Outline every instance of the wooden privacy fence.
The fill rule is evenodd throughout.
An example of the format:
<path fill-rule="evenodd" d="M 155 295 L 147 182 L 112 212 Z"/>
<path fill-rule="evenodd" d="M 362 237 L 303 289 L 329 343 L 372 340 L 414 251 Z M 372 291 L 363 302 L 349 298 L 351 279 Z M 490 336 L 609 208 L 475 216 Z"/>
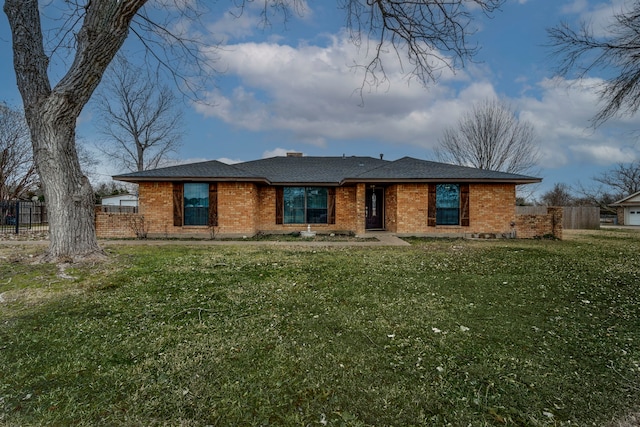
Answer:
<path fill-rule="evenodd" d="M 599 229 L 600 225 L 600 207 L 575 206 L 571 206 L 569 207 L 563 207 L 563 229 Z M 547 206 L 516 206 L 516 213 L 519 215 L 541 215 L 547 212 Z"/>

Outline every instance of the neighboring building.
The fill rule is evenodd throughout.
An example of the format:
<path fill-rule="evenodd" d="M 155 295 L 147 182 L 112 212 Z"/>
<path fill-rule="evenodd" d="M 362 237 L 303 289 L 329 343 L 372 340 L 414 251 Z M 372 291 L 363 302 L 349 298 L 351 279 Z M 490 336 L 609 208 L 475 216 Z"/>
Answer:
<path fill-rule="evenodd" d="M 138 207 L 138 196 L 131 194 L 117 194 L 119 195 L 107 196 L 102 197 L 101 202 L 102 206 L 119 206 Z"/>
<path fill-rule="evenodd" d="M 540 178 L 425 161 L 407 157 L 392 161 L 368 157 L 304 157 L 298 153 L 291 153 L 284 157 L 276 157 L 230 165 L 215 161 L 181 165 L 114 176 L 115 180 L 136 183 L 139 187 L 139 213 L 144 216 L 151 236 L 169 236 L 207 233 L 213 225 L 218 236 L 251 236 L 257 233 L 286 233 L 305 230 L 309 224 L 312 230 L 322 233 L 337 233 L 350 232 L 362 234 L 369 230 L 385 230 L 401 235 L 470 235 L 478 233 L 512 234 L 516 231 L 515 185 L 541 182 Z"/>
<path fill-rule="evenodd" d="M 627 197 L 620 200 L 610 206 L 615 207 L 617 208 L 618 225 L 640 225 L 640 192 L 637 192 Z"/>
<path fill-rule="evenodd" d="M 100 212 L 111 213 L 136 213 L 138 209 L 138 196 L 131 194 L 120 194 L 116 195 L 102 197 L 101 204 L 98 208 Z"/>

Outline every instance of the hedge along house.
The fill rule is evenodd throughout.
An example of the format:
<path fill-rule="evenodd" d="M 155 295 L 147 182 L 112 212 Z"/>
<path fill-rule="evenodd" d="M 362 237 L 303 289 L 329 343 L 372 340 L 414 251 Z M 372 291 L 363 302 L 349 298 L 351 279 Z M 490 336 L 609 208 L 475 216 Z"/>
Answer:
<path fill-rule="evenodd" d="M 213 227 L 219 237 L 251 236 L 260 233 L 288 233 L 310 229 L 320 233 L 354 233 L 361 235 L 370 230 L 383 230 L 402 235 L 444 235 L 467 236 L 479 233 L 510 235 L 516 232 L 515 185 L 540 182 L 539 178 L 432 162 L 406 157 L 393 161 L 369 157 L 304 157 L 298 153 L 290 153 L 285 157 L 275 157 L 230 165 L 215 161 L 181 165 L 114 176 L 116 180 L 139 184 L 139 213 L 144 217 L 150 236 L 177 236 L 209 234 Z"/>

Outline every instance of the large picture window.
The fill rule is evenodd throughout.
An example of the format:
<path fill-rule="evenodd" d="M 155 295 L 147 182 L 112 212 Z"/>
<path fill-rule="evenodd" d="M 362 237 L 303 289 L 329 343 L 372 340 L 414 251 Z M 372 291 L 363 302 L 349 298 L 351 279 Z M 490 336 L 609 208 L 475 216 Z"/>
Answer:
<path fill-rule="evenodd" d="M 283 190 L 283 207 L 284 211 L 283 220 L 285 224 L 328 224 L 328 193 L 327 188 L 319 187 L 285 187 Z"/>
<path fill-rule="evenodd" d="M 469 205 L 469 184 L 463 184 L 444 183 L 440 184 L 429 184 L 428 193 L 428 226 L 433 227 L 440 225 L 457 225 L 467 227 L 470 225 Z"/>
<path fill-rule="evenodd" d="M 208 225 L 209 217 L 209 184 L 205 183 L 184 183 L 184 225 Z"/>
<path fill-rule="evenodd" d="M 460 201 L 460 189 L 458 184 L 438 184 L 436 187 L 436 225 L 459 225 Z"/>

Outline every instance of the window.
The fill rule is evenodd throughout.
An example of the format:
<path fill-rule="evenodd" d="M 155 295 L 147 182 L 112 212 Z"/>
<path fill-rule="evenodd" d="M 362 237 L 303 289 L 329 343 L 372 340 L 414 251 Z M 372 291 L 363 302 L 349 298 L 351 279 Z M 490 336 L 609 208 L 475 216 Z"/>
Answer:
<path fill-rule="evenodd" d="M 428 192 L 428 226 L 447 225 L 452 225 L 469 226 L 469 184 L 455 184 L 445 183 L 443 184 L 430 184 Z"/>
<path fill-rule="evenodd" d="M 284 224 L 328 224 L 328 192 L 327 188 L 317 187 L 285 187 L 283 190 L 283 207 L 284 211 L 283 220 Z"/>
<path fill-rule="evenodd" d="M 174 226 L 218 226 L 217 203 L 217 183 L 173 183 L 173 212 Z"/>
<path fill-rule="evenodd" d="M 209 209 L 209 184 L 205 183 L 184 183 L 184 225 L 208 225 Z"/>
<path fill-rule="evenodd" d="M 460 189 L 458 184 L 438 184 L 436 187 L 436 225 L 459 225 L 460 197 Z"/>

